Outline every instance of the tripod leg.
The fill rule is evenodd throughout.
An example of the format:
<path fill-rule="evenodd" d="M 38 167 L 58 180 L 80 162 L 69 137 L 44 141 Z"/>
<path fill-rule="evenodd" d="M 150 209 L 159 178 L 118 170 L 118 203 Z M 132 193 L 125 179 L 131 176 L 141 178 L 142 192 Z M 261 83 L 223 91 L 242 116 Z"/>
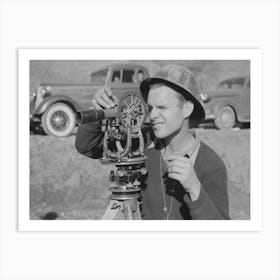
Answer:
<path fill-rule="evenodd" d="M 137 200 L 137 207 L 136 211 L 134 215 L 135 215 L 135 220 L 142 220 L 141 211 L 140 210 L 139 204 L 140 206 L 140 204 Z"/>
<path fill-rule="evenodd" d="M 131 206 L 130 201 L 126 200 L 128 201 L 124 201 L 123 204 L 123 208 L 124 216 L 126 220 L 133 220 L 133 210 Z"/>
<path fill-rule="evenodd" d="M 138 203 L 137 199 L 133 199 L 131 200 L 127 200 L 123 202 L 123 209 L 124 215 L 126 220 L 141 220 L 141 215 L 139 205 L 139 201 Z"/>
<path fill-rule="evenodd" d="M 115 200 L 111 200 L 102 218 L 100 219 L 105 220 L 141 220 L 141 214 L 139 206 L 139 202 L 135 199 L 128 199 L 130 200 L 119 201 Z"/>
<path fill-rule="evenodd" d="M 117 201 L 113 201 L 111 200 L 104 214 L 101 219 L 102 220 L 112 220 L 117 219 L 117 217 L 121 214 L 122 210 L 121 211 L 122 205 Z"/>

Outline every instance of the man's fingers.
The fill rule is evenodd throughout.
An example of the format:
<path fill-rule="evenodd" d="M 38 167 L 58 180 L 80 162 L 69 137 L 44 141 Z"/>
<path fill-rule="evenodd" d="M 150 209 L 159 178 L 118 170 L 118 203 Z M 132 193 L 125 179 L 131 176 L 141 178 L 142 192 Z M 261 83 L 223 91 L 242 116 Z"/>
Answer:
<path fill-rule="evenodd" d="M 110 87 L 106 87 L 105 86 L 104 91 L 109 97 L 112 97 L 113 95 L 111 90 Z"/>
<path fill-rule="evenodd" d="M 165 159 L 167 166 L 171 166 L 173 165 L 180 166 L 184 168 L 186 168 L 188 166 L 193 166 L 193 164 L 191 160 L 192 159 L 186 158 L 188 157 L 178 156 L 170 156 L 166 158 Z"/>
<path fill-rule="evenodd" d="M 167 168 L 172 167 L 177 167 L 181 169 L 185 170 L 191 167 L 192 165 L 191 161 L 187 159 L 188 160 L 173 160 L 167 161 L 166 166 L 167 164 Z"/>
<path fill-rule="evenodd" d="M 171 155 L 169 156 L 168 156 L 164 159 L 167 161 L 172 161 L 177 160 L 185 162 L 189 162 L 191 161 L 188 157 L 176 155 Z"/>
<path fill-rule="evenodd" d="M 112 94 L 111 89 L 108 87 L 100 89 L 99 89 L 94 96 L 94 99 L 101 107 L 109 109 L 115 106 L 114 98 Z"/>
<path fill-rule="evenodd" d="M 177 173 L 172 172 L 168 174 L 168 176 L 171 180 L 172 179 L 176 180 L 180 182 L 182 180 L 182 176 L 181 175 Z"/>
<path fill-rule="evenodd" d="M 96 109 L 97 110 L 102 109 L 102 107 L 97 103 L 95 99 L 93 99 L 92 102 L 92 104 L 95 110 Z"/>
<path fill-rule="evenodd" d="M 107 108 L 109 108 L 114 107 L 115 103 L 114 103 L 113 99 L 112 99 L 107 95 L 103 94 L 105 95 L 101 95 L 100 97 L 103 101 L 104 102 L 107 104 Z"/>
<path fill-rule="evenodd" d="M 119 102 L 119 100 L 117 96 L 113 95 L 111 90 L 110 87 L 106 87 L 105 89 L 104 87 L 104 91 L 109 97 L 110 101 L 112 101 L 111 105 L 113 106 L 118 104 Z"/>
<path fill-rule="evenodd" d="M 104 87 L 106 88 L 99 89 L 94 96 L 93 101 L 92 99 L 92 104 L 95 108 L 96 109 L 107 109 L 115 107 L 116 103 L 117 105 L 119 101 L 117 97 L 113 96 L 112 93 L 111 89 L 108 87 Z"/>
<path fill-rule="evenodd" d="M 112 96 L 115 104 L 118 104 L 119 102 L 119 100 L 117 96 L 114 95 Z"/>
<path fill-rule="evenodd" d="M 104 100 L 106 102 L 112 107 L 114 107 L 115 104 L 113 95 L 111 90 L 110 87 L 105 87 L 103 90 L 105 94 L 102 94 L 101 96 Z"/>
<path fill-rule="evenodd" d="M 181 166 L 176 166 L 172 165 L 174 166 L 170 166 L 167 168 L 167 172 L 169 173 L 172 172 L 179 173 L 181 174 L 186 172 L 187 171 L 186 168 L 185 168 Z"/>
<path fill-rule="evenodd" d="M 106 108 L 107 109 L 111 107 L 110 104 L 107 103 L 101 96 L 97 95 L 95 96 L 95 100 L 102 108 Z"/>

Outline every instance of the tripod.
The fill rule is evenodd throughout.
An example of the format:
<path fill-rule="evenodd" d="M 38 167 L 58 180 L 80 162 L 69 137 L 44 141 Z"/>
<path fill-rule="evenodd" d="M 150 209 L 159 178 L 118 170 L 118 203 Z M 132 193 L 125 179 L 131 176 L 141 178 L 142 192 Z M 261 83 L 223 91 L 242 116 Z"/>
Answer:
<path fill-rule="evenodd" d="M 132 162 L 126 162 L 120 163 L 116 165 L 118 171 L 114 172 L 113 169 L 110 174 L 110 180 L 112 183 L 109 189 L 111 192 L 109 204 L 101 220 L 141 220 L 141 213 L 140 208 L 141 202 L 139 201 L 141 189 L 140 187 L 141 183 L 139 180 L 141 177 L 147 173 L 144 163 L 143 159 Z"/>

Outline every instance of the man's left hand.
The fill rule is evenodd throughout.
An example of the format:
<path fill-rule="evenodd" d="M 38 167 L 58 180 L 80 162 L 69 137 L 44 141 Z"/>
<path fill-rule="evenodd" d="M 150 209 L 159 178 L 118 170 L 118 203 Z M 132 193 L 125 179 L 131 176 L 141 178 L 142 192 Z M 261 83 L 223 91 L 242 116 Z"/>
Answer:
<path fill-rule="evenodd" d="M 188 192 L 190 196 L 192 201 L 194 201 L 198 199 L 200 193 L 201 185 L 200 181 L 198 179 L 195 171 L 191 161 L 190 159 L 182 156 L 172 155 L 165 159 L 167 163 L 167 170 L 169 178 L 175 179 L 176 180 L 180 182 L 184 189 Z"/>

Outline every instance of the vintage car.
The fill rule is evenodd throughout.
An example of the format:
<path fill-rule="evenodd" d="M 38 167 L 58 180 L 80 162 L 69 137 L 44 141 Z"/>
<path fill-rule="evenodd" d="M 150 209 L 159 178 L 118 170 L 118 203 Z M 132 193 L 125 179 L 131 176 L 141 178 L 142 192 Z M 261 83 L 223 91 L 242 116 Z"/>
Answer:
<path fill-rule="evenodd" d="M 250 122 L 250 75 L 236 77 L 224 80 L 219 83 L 216 90 L 206 91 L 202 92 L 200 95 L 201 102 L 205 110 L 206 116 L 206 120 L 213 120 L 217 128 L 222 129 L 230 129 L 237 123 L 244 123 Z"/>
<path fill-rule="evenodd" d="M 30 93 L 30 124 L 35 123 L 39 123 L 46 134 L 61 137 L 69 136 L 73 131 L 76 125 L 75 115 L 76 111 L 90 108 L 93 97 L 97 90 L 104 87 L 110 87 L 114 95 L 121 97 L 124 93 L 133 91 L 140 95 L 139 85 L 141 81 L 149 76 L 147 68 L 143 66 L 134 64 L 115 64 L 98 69 L 90 74 L 90 82 L 86 84 L 65 84 L 41 83 L 38 88 L 36 93 Z"/>

